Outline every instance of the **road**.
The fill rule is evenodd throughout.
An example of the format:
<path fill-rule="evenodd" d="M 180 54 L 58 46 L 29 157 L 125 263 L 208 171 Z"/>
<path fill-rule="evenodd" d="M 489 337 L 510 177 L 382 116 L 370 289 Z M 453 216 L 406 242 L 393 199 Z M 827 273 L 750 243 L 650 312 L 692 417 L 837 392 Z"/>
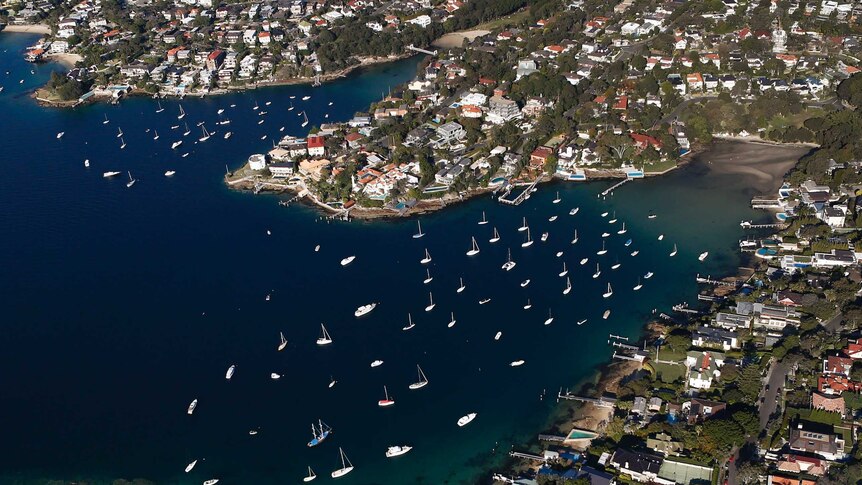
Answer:
<path fill-rule="evenodd" d="M 843 314 L 839 311 L 835 316 L 821 323 L 823 327 L 832 332 L 836 332 L 840 330 L 841 324 L 843 321 Z"/>

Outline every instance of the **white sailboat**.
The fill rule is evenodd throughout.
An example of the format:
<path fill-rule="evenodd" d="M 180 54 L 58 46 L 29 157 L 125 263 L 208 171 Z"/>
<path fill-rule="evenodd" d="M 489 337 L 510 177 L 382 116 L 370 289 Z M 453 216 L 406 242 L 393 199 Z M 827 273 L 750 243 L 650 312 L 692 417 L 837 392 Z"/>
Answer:
<path fill-rule="evenodd" d="M 394 405 L 395 403 L 394 399 L 391 398 L 388 394 L 388 390 L 386 386 L 384 384 L 384 392 L 385 396 L 384 399 L 379 400 L 378 402 L 378 406 L 381 407 L 388 407 Z"/>
<path fill-rule="evenodd" d="M 422 231 L 421 224 L 421 222 L 417 220 L 418 230 L 419 231 L 412 236 L 414 239 L 418 239 L 424 236 L 425 235 Z"/>
<path fill-rule="evenodd" d="M 277 348 L 278 351 L 283 351 L 286 347 L 288 342 L 287 341 L 283 334 L 283 332 L 280 332 L 280 342 Z"/>
<path fill-rule="evenodd" d="M 526 241 L 521 244 L 521 247 L 527 247 L 532 246 L 533 242 L 531 238 L 529 227 L 527 227 L 527 230 Z"/>
<path fill-rule="evenodd" d="M 625 226 L 625 222 L 623 222 L 622 227 L 618 232 L 617 230 L 617 234 L 621 235 L 626 233 L 627 231 Z"/>
<path fill-rule="evenodd" d="M 317 478 L 316 474 L 314 472 L 310 466 L 308 466 L 308 474 L 307 476 L 303 478 L 303 482 L 310 482 Z"/>
<path fill-rule="evenodd" d="M 567 275 L 568 274 L 568 270 L 565 262 L 564 260 L 562 270 L 559 274 L 558 276 L 561 277 L 563 277 Z"/>
<path fill-rule="evenodd" d="M 459 277 L 460 285 L 457 289 L 456 292 L 459 293 L 463 292 L 466 287 L 465 286 L 463 282 L 463 278 L 461 277 Z"/>
<path fill-rule="evenodd" d="M 104 116 L 104 118 L 105 118 L 103 122 L 102 121 L 103 126 L 104 124 L 108 124 L 109 122 L 109 120 L 106 113 Z"/>
<path fill-rule="evenodd" d="M 676 255 L 678 251 L 677 246 L 678 245 L 674 244 L 673 249 L 671 253 L 669 253 L 669 256 L 672 257 Z"/>
<path fill-rule="evenodd" d="M 344 476 L 351 472 L 354 468 L 352 464 L 347 457 L 343 450 L 339 446 L 339 451 L 341 458 L 342 464 L 341 468 L 331 472 L 331 478 L 339 478 Z"/>
<path fill-rule="evenodd" d="M 154 130 L 154 135 L 153 140 L 157 140 L 161 137 L 158 134 L 157 130 Z"/>
<path fill-rule="evenodd" d="M 502 264 L 502 269 L 506 271 L 509 271 L 514 268 L 516 264 L 511 258 L 511 249 L 508 250 L 508 255 L 506 263 Z"/>
<path fill-rule="evenodd" d="M 433 301 L 433 296 L 431 292 L 429 292 L 429 304 L 425 309 L 426 312 L 430 312 L 435 306 L 434 302 Z"/>
<path fill-rule="evenodd" d="M 530 299 L 528 298 L 527 302 L 523 307 L 524 310 L 529 310 L 532 306 Z"/>
<path fill-rule="evenodd" d="M 179 107 L 179 114 L 177 118 L 179 120 L 183 119 L 186 115 L 186 114 L 182 106 L 180 104 Z"/>
<path fill-rule="evenodd" d="M 418 381 L 409 385 L 409 390 L 415 390 L 420 389 L 426 386 L 429 382 L 426 376 L 419 365 L 417 363 L 417 368 L 419 379 Z"/>
<path fill-rule="evenodd" d="M 578 233 L 576 228 L 574 231 L 574 236 L 571 242 L 571 244 L 576 244 L 578 241 Z"/>
<path fill-rule="evenodd" d="M 333 341 L 330 335 L 327 330 L 323 324 L 321 324 L 322 336 L 317 339 L 316 344 L 321 346 L 331 344 Z"/>
<path fill-rule="evenodd" d="M 202 137 L 199 138 L 199 142 L 204 142 L 208 140 L 211 136 L 211 134 L 207 132 L 205 126 L 201 126 L 202 130 Z"/>
<path fill-rule="evenodd" d="M 472 237 L 472 245 L 471 249 L 466 252 L 467 257 L 468 256 L 473 256 L 479 253 L 481 251 L 480 250 L 477 244 L 475 237 Z"/>
<path fill-rule="evenodd" d="M 493 234 L 491 239 L 489 239 L 490 244 L 491 243 L 495 243 L 499 241 L 500 240 L 500 236 L 495 226 L 493 229 Z"/>
<path fill-rule="evenodd" d="M 129 177 L 129 180 L 126 185 L 128 189 L 129 188 L 130 188 L 136 183 L 136 179 L 132 178 L 130 172 L 127 172 Z"/>
<path fill-rule="evenodd" d="M 304 110 L 303 112 L 304 120 L 302 124 L 301 123 L 301 127 L 303 127 L 307 126 L 309 122 L 306 114 Z"/>
<path fill-rule="evenodd" d="M 412 316 L 409 312 L 408 315 L 408 324 L 402 328 L 403 331 L 407 331 L 415 327 L 415 325 L 413 321 L 412 320 Z"/>
<path fill-rule="evenodd" d="M 544 325 L 550 325 L 553 321 L 554 319 L 552 315 L 551 309 L 549 307 L 549 317 L 544 321 Z"/>
<path fill-rule="evenodd" d="M 120 149 L 124 149 L 126 146 L 126 144 L 123 138 L 121 136 L 120 138 L 121 142 L 120 147 Z"/>
<path fill-rule="evenodd" d="M 456 323 L 455 317 L 454 316 L 454 312 L 451 312 L 450 317 L 450 321 L 447 325 L 447 328 L 453 328 Z"/>
<path fill-rule="evenodd" d="M 617 218 L 614 210 L 613 213 L 612 218 L 607 222 L 610 224 L 614 224 L 617 222 Z"/>
<path fill-rule="evenodd" d="M 184 137 L 189 135 L 191 132 L 191 131 L 188 126 L 187 123 L 184 123 L 185 130 L 183 133 L 183 135 Z"/>
<path fill-rule="evenodd" d="M 423 280 L 423 283 L 426 284 L 430 283 L 433 279 L 433 278 L 430 274 L 430 269 L 428 268 L 426 268 L 426 279 Z"/>
<path fill-rule="evenodd" d="M 292 111 L 294 110 L 294 106 L 292 105 L 292 101 L 290 101 L 290 105 L 288 109 L 286 110 L 288 111 Z"/>
<path fill-rule="evenodd" d="M 566 279 L 566 287 L 563 291 L 564 296 L 565 295 L 569 294 L 572 288 L 572 287 L 569 276 Z"/>
<path fill-rule="evenodd" d="M 636 291 L 640 290 L 643 286 L 640 278 L 639 276 L 637 285 L 633 287 L 633 291 Z"/>
<path fill-rule="evenodd" d="M 561 202 L 561 197 L 560 199 L 559 191 L 556 192 L 556 197 L 552 202 L 553 204 L 557 204 Z"/>
<path fill-rule="evenodd" d="M 601 274 L 599 263 L 597 263 L 596 271 L 592 276 L 593 279 L 597 279 Z"/>
<path fill-rule="evenodd" d="M 524 217 L 523 220 L 522 226 L 518 228 L 518 231 L 521 232 L 526 231 L 528 228 L 526 221 L 526 217 Z"/>
<path fill-rule="evenodd" d="M 115 136 L 118 138 L 122 137 L 124 134 L 121 128 L 119 126 L 118 128 L 118 134 Z"/>
<path fill-rule="evenodd" d="M 613 291 L 610 283 L 608 283 L 607 290 L 603 295 L 603 298 L 608 298 L 613 295 Z"/>
<path fill-rule="evenodd" d="M 157 109 L 155 112 L 158 113 L 160 113 L 164 111 L 164 108 L 160 105 L 160 101 L 157 101 L 158 108 Z"/>
<path fill-rule="evenodd" d="M 484 225 L 488 223 L 484 210 L 482 213 L 482 220 L 477 223 L 480 225 Z"/>
<path fill-rule="evenodd" d="M 602 243 L 602 249 L 597 252 L 596 254 L 599 255 L 603 255 L 607 253 L 607 250 L 605 246 L 605 242 L 603 240 Z"/>
<path fill-rule="evenodd" d="M 432 259 L 429 252 L 427 248 L 425 250 L 425 254 L 424 258 L 420 260 L 420 263 L 423 264 L 427 264 L 431 262 L 433 260 Z"/>

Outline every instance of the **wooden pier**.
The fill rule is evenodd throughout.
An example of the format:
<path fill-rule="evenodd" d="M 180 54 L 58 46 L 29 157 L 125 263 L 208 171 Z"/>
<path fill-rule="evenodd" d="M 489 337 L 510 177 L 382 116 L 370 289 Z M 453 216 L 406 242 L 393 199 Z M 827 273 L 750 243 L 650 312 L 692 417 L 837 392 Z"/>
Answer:
<path fill-rule="evenodd" d="M 437 50 L 431 51 L 424 49 L 415 47 L 413 44 L 406 46 L 406 49 L 416 52 L 423 53 L 429 55 L 436 56 L 437 54 Z"/>
<path fill-rule="evenodd" d="M 615 350 L 611 358 L 632 361 L 641 361 L 641 359 L 640 359 L 626 355 L 617 353 Z"/>
<path fill-rule="evenodd" d="M 697 273 L 696 280 L 698 283 L 715 285 L 718 286 L 734 287 L 734 288 L 739 286 L 739 282 L 731 282 L 716 280 L 711 279 L 709 276 L 703 277 L 698 274 Z"/>
<path fill-rule="evenodd" d="M 558 394 L 558 399 L 570 400 L 575 401 L 593 404 L 602 407 L 612 408 L 615 407 L 616 399 L 607 397 L 594 398 L 585 396 L 580 396 L 572 394 L 567 391 L 564 395 L 561 390 Z"/>
<path fill-rule="evenodd" d="M 788 225 L 784 223 L 762 224 L 754 224 L 750 221 L 742 221 L 740 224 L 741 227 L 745 229 L 784 229 L 788 227 Z"/>
<path fill-rule="evenodd" d="M 698 311 L 690 308 L 688 308 L 688 303 L 683 303 L 672 306 L 672 310 L 677 312 L 691 314 L 696 315 L 702 313 Z"/>
<path fill-rule="evenodd" d="M 604 197 L 611 193 L 616 189 L 620 187 L 626 183 L 632 180 L 633 179 L 627 178 L 610 187 L 601 193 L 601 196 Z"/>
<path fill-rule="evenodd" d="M 498 197 L 498 201 L 502 203 L 515 206 L 520 205 L 523 201 L 527 199 L 534 189 L 542 179 L 541 176 L 536 179 L 522 192 L 514 199 L 509 200 L 505 198 L 510 194 L 511 190 Z"/>
<path fill-rule="evenodd" d="M 616 341 L 612 342 L 609 341 L 609 344 L 615 347 L 628 350 L 637 351 L 641 349 L 639 347 L 621 343 Z"/>
<path fill-rule="evenodd" d="M 544 456 L 529 453 L 519 452 L 513 450 L 509 452 L 509 456 L 537 461 L 544 462 L 545 460 Z"/>
<path fill-rule="evenodd" d="M 701 301 L 718 302 L 724 302 L 725 298 L 724 297 L 714 296 L 704 295 L 700 294 L 696 297 Z"/>

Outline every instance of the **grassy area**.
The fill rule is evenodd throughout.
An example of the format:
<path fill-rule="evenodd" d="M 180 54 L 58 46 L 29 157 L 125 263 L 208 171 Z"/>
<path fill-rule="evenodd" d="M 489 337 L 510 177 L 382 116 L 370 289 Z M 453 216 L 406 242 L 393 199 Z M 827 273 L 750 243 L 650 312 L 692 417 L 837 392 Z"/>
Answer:
<path fill-rule="evenodd" d="M 669 160 L 665 160 L 653 163 L 649 163 L 644 166 L 645 173 L 659 173 L 664 172 L 668 170 L 677 166 L 677 161 L 668 159 Z"/>
<path fill-rule="evenodd" d="M 685 376 L 685 367 L 682 365 L 676 365 L 652 362 L 652 365 L 656 372 L 658 378 L 665 383 L 672 383 Z"/>
<path fill-rule="evenodd" d="M 509 15 L 480 24 L 470 29 L 471 30 L 486 30 L 493 31 L 495 29 L 519 24 L 527 18 L 529 14 L 529 9 L 527 8 Z"/>

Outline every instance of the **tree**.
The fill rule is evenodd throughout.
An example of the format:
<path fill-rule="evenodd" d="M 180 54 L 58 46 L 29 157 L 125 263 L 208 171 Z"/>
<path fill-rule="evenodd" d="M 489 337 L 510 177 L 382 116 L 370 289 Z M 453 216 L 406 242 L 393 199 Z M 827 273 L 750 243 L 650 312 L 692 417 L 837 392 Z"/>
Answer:
<path fill-rule="evenodd" d="M 854 106 L 862 105 L 862 75 L 857 73 L 841 82 L 838 86 L 836 92 L 838 98 Z"/>

